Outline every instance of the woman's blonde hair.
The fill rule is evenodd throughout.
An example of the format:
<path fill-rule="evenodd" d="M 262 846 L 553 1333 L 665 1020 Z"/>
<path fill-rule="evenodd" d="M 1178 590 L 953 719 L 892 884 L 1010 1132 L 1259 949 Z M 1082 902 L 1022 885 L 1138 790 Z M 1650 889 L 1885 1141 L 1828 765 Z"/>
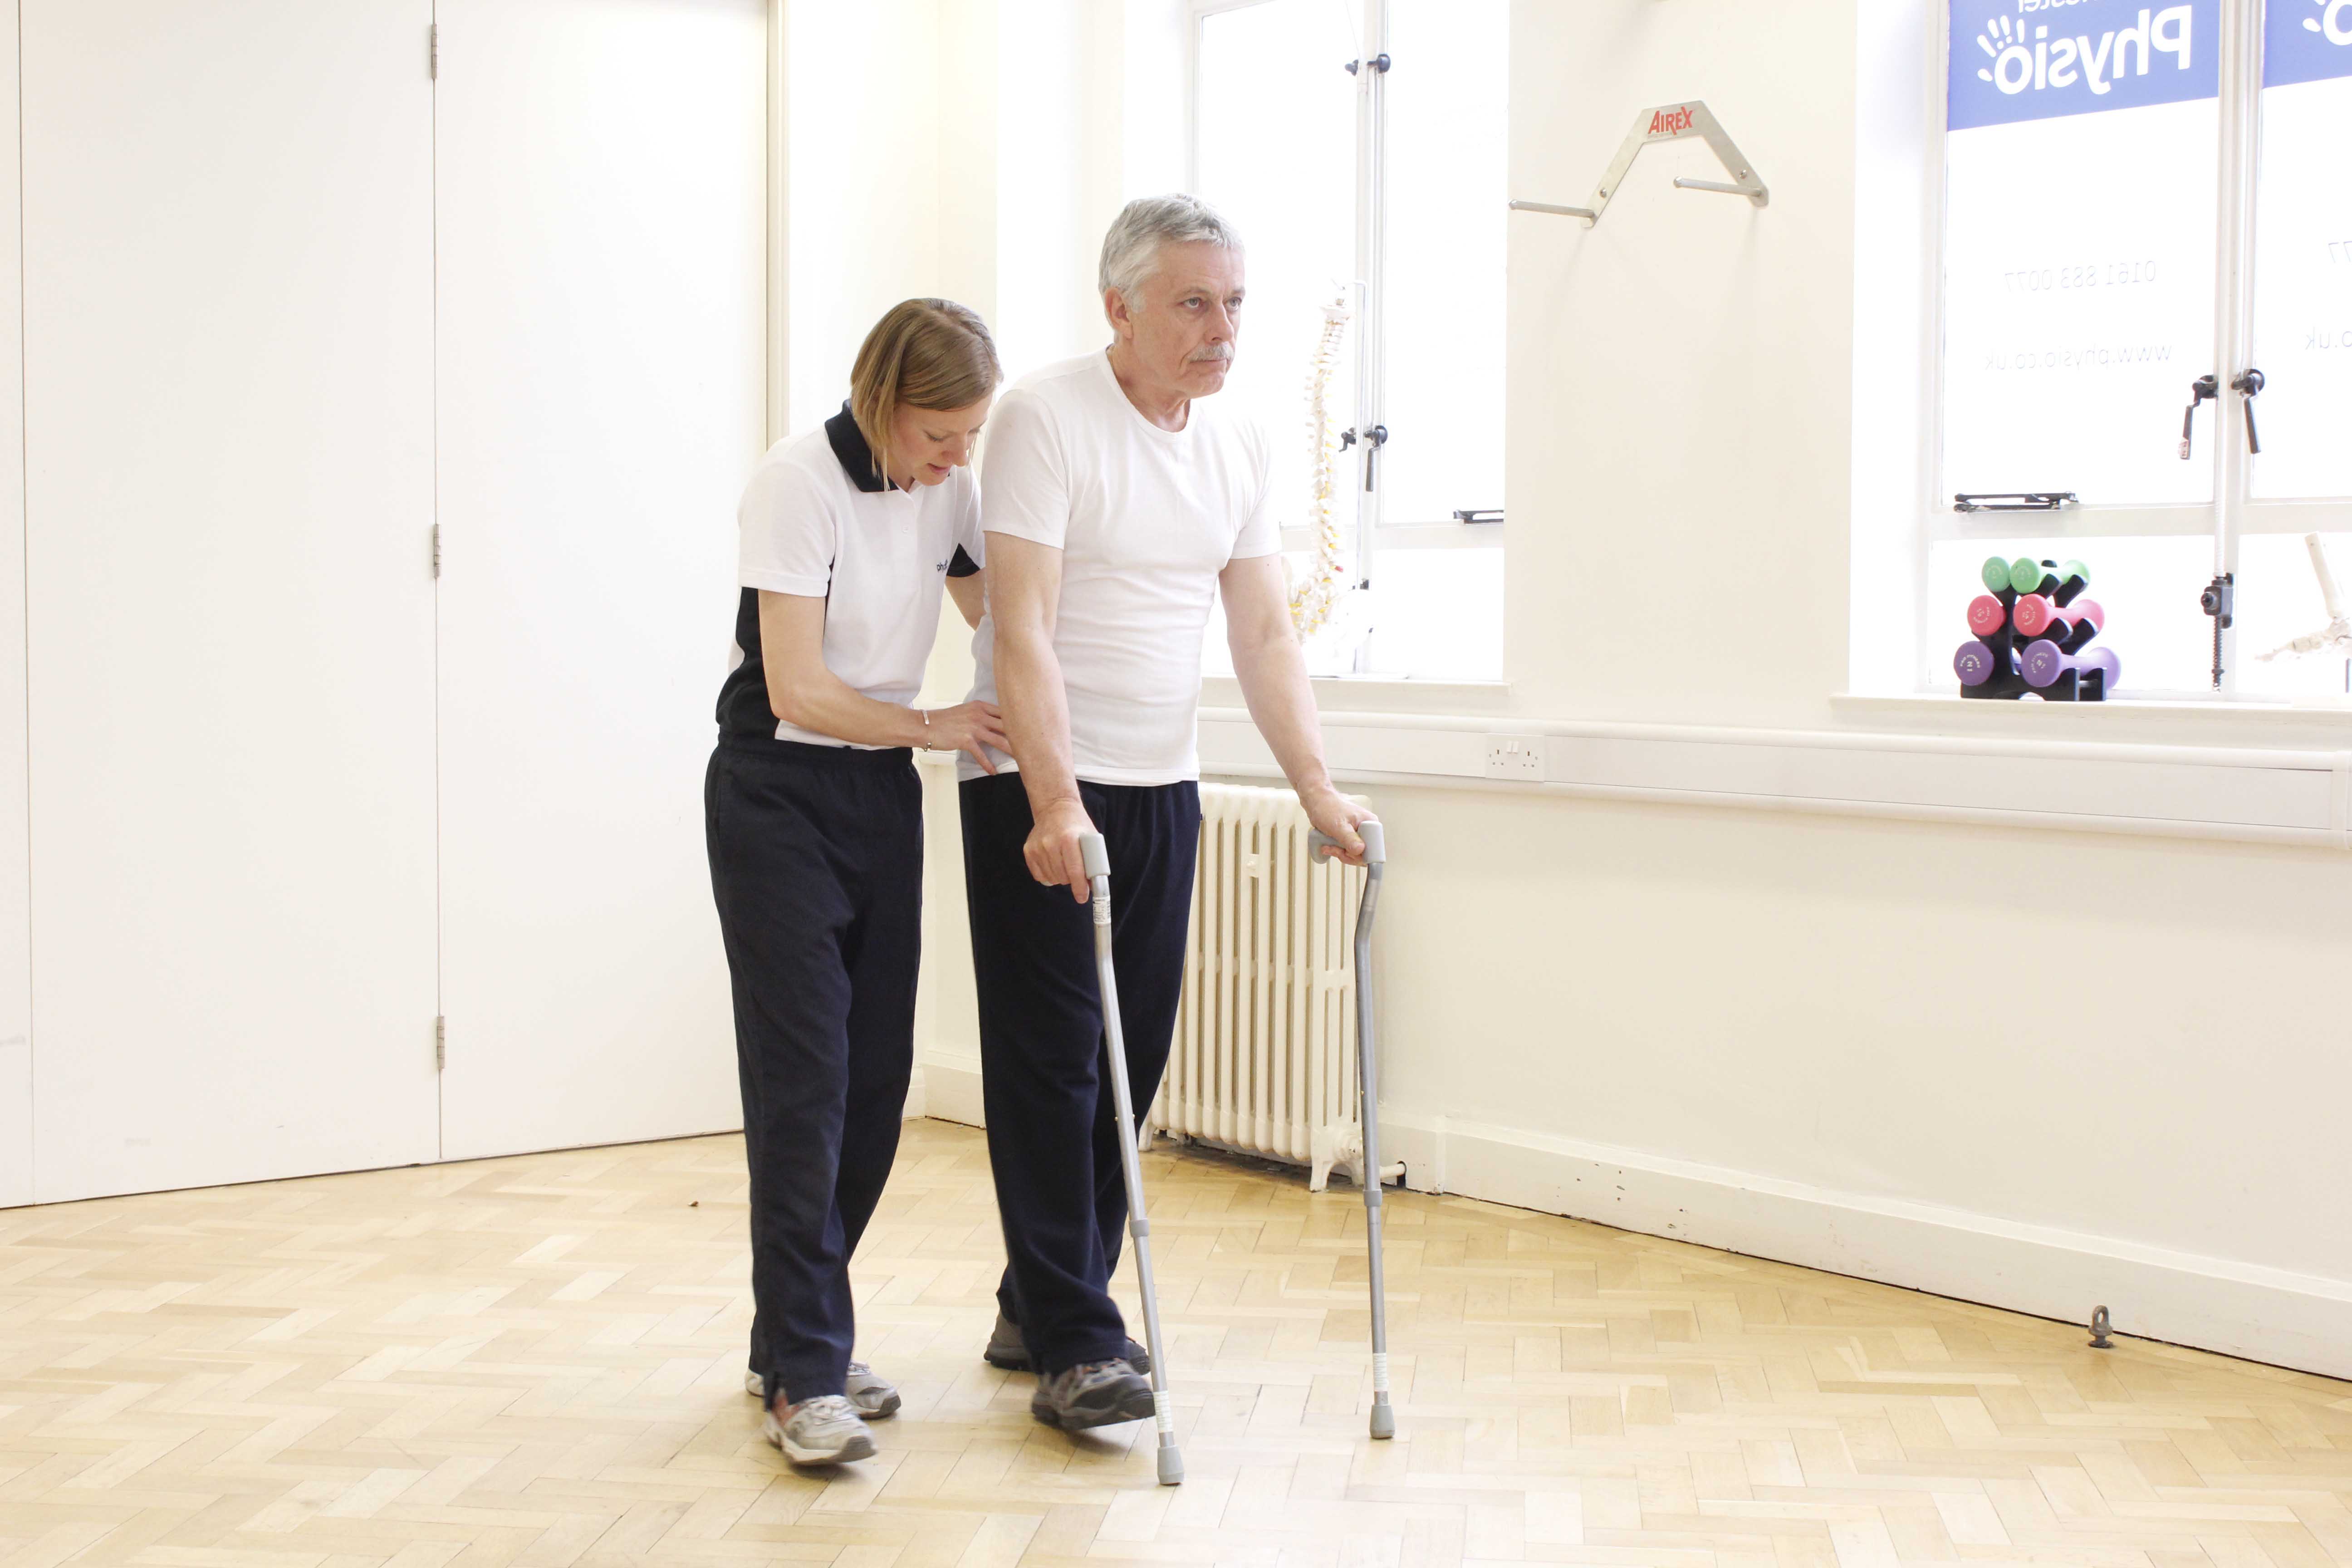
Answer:
<path fill-rule="evenodd" d="M 940 298 L 907 299 L 886 312 L 867 335 L 853 364 L 850 411 L 885 482 L 891 480 L 890 434 L 897 411 L 903 406 L 931 410 L 961 409 L 994 393 L 1003 376 L 992 336 L 980 314 L 964 306 Z"/>

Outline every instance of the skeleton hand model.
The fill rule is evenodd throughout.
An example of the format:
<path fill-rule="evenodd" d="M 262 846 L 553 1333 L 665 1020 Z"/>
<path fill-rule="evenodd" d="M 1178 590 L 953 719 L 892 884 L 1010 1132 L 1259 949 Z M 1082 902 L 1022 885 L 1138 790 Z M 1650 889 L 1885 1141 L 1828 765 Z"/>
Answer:
<path fill-rule="evenodd" d="M 2268 653 L 2258 656 L 2262 661 L 2270 661 L 2284 654 L 2300 655 L 2330 650 L 2352 656 L 2352 619 L 2347 619 L 2318 535 L 2307 534 L 2305 539 L 2321 589 L 2329 624 L 2325 629 L 2295 638 Z"/>

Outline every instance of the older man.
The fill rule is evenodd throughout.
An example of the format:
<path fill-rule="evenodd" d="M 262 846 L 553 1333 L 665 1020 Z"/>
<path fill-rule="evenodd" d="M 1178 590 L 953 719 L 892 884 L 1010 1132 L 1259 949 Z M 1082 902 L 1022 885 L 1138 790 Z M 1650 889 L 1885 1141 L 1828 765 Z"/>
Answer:
<path fill-rule="evenodd" d="M 1369 816 L 1339 795 L 1324 764 L 1312 692 L 1288 614 L 1265 434 L 1239 414 L 1204 401 L 1223 387 L 1239 338 L 1244 262 L 1238 237 L 1212 209 L 1186 195 L 1131 202 L 1105 237 L 1098 279 L 1113 340 L 1108 349 L 1032 374 L 998 400 L 984 458 L 982 514 L 991 588 L 977 637 L 977 700 L 1001 704 L 1012 755 L 993 777 L 968 766 L 960 789 L 990 1147 L 1009 1260 L 988 1359 L 1039 1373 L 1033 1414 L 1068 1429 L 1149 1415 L 1152 1397 L 1108 1287 L 1126 1216 L 1116 1114 L 1101 1073 L 1102 1031 L 1079 839 L 1091 829 L 1104 834 L 1114 874 L 1114 938 L 1128 1064 L 1137 1105 L 1149 1105 L 1163 1071 L 1178 1000 L 1200 822 L 1196 733 L 1202 644 L 1213 595 L 1223 595 L 1234 667 L 1250 710 L 1315 824 L 1360 859 L 1355 824 Z"/>

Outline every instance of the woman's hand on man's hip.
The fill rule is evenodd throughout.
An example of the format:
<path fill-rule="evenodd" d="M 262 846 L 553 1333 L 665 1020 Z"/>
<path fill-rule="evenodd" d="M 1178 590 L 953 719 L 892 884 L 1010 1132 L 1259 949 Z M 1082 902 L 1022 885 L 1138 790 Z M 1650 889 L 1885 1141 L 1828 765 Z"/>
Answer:
<path fill-rule="evenodd" d="M 924 748 L 932 751 L 959 751 L 970 755 L 983 772 L 992 774 L 998 771 L 988 754 L 991 748 L 1000 753 L 1009 752 L 1010 745 L 1000 711 L 994 704 L 975 700 L 950 708 L 927 710 Z"/>

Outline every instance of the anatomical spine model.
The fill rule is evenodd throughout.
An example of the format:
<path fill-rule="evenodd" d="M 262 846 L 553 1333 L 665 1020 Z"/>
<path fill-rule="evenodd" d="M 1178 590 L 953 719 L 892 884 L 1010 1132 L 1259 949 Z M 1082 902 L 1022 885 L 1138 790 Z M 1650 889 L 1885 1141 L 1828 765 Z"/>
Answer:
<path fill-rule="evenodd" d="M 1338 367 L 1349 313 L 1343 296 L 1323 308 L 1324 321 L 1311 359 L 1307 388 L 1307 419 L 1310 446 L 1310 522 L 1315 533 L 1314 562 L 1305 582 L 1292 588 L 1289 606 L 1294 625 L 1302 637 L 1310 636 L 1325 625 L 1341 594 L 1348 569 L 1339 529 L 1333 516 L 1334 470 L 1339 448 L 1326 405 L 1329 386 Z"/>

